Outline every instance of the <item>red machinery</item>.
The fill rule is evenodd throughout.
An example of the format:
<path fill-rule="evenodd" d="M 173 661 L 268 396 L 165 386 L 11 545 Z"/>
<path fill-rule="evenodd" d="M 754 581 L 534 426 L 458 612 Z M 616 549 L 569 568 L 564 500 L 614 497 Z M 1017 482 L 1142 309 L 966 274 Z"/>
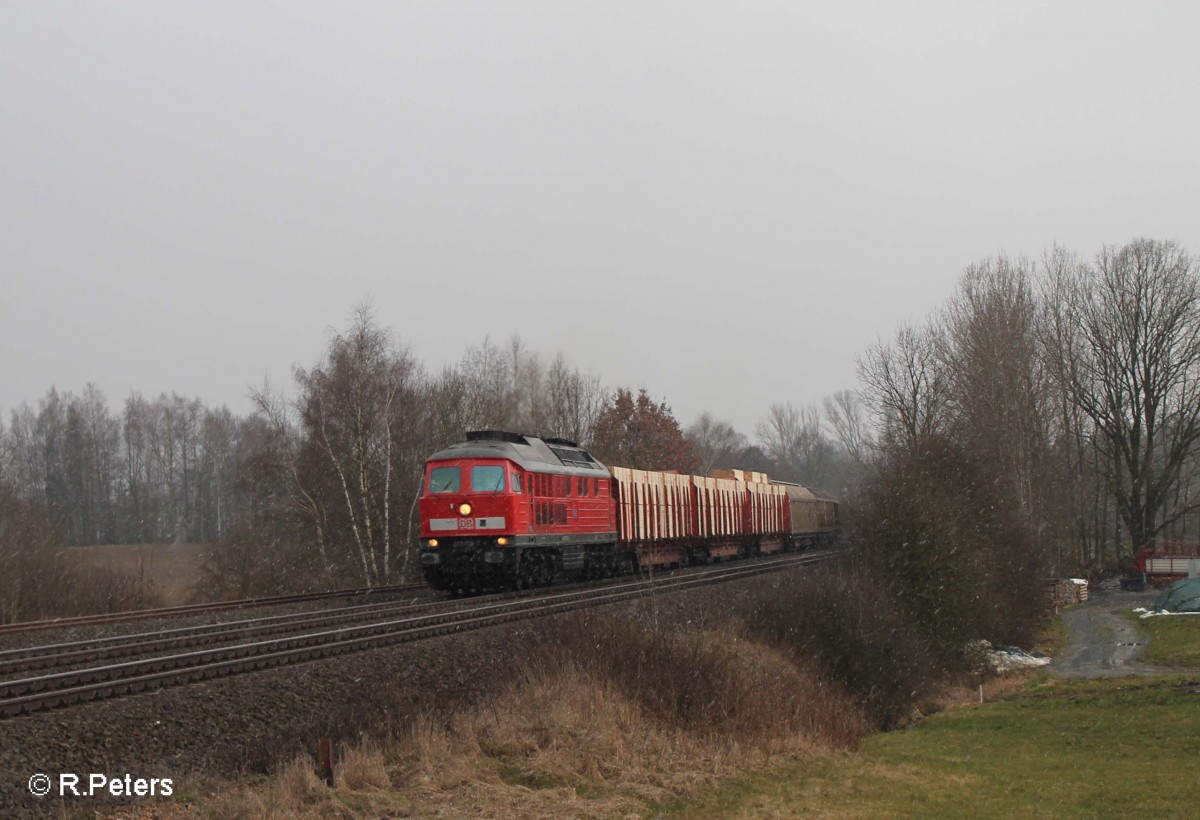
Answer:
<path fill-rule="evenodd" d="M 1154 539 L 1142 546 L 1135 554 L 1131 568 L 1133 573 L 1142 575 L 1156 583 L 1165 583 L 1187 577 L 1200 569 L 1200 544 L 1188 542 Z"/>

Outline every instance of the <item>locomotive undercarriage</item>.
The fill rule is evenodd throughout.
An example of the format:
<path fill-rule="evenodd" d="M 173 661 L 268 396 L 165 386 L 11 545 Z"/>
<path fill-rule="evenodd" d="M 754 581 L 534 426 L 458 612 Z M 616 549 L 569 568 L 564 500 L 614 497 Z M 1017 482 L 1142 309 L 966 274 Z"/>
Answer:
<path fill-rule="evenodd" d="M 624 568 L 613 543 L 499 546 L 493 538 L 458 538 L 453 540 L 447 539 L 440 548 L 422 550 L 420 558 L 426 581 L 434 589 L 465 593 L 476 593 L 492 590 L 526 589 L 547 586 L 559 578 L 586 579 L 602 578 L 620 574 Z"/>
<path fill-rule="evenodd" d="M 459 594 L 544 587 L 559 579 L 590 580 L 629 574 L 640 570 L 673 569 L 691 565 L 703 565 L 778 552 L 800 551 L 832 541 L 827 533 L 759 538 L 733 538 L 723 541 L 700 541 L 669 543 L 638 543 L 633 550 L 618 552 L 615 543 L 569 543 L 499 546 L 494 538 L 448 538 L 439 549 L 422 549 L 420 560 L 427 583 L 434 589 L 452 591 Z"/>

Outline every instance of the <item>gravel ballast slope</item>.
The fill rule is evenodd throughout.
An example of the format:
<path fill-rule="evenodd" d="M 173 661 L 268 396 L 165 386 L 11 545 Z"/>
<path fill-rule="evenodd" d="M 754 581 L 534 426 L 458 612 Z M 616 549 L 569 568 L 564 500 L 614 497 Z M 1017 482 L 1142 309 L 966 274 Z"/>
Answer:
<path fill-rule="evenodd" d="M 347 739 L 393 726 L 404 726 L 420 715 L 436 714 L 479 701 L 514 677 L 516 661 L 510 647 L 539 639 L 547 630 L 546 620 L 531 620 L 484 630 L 243 675 L 3 721 L 0 726 L 5 741 L 0 748 L 0 816 L 52 812 L 62 802 L 55 798 L 34 798 L 26 788 L 30 775 L 40 771 L 56 779 L 60 772 L 78 773 L 85 783 L 90 772 L 148 778 L 233 777 L 241 773 L 268 771 L 277 761 L 314 748 L 317 738 Z M 670 593 L 606 608 L 653 620 L 661 626 L 725 619 L 735 601 L 747 595 L 754 579 L 680 593 Z M 76 808 L 100 807 L 99 799 L 71 799 Z M 757 589 L 772 583 L 759 578 Z"/>

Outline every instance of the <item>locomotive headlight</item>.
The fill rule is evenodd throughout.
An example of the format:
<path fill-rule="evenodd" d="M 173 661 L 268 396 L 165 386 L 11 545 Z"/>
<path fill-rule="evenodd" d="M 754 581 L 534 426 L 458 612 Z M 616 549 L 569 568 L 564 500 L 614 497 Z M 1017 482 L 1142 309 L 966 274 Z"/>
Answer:
<path fill-rule="evenodd" d="M 503 546 L 508 544 L 508 538 L 504 537 L 498 537 L 497 540 L 497 544 Z"/>
<path fill-rule="evenodd" d="M 463 516 L 467 516 L 471 514 L 473 508 L 470 503 L 465 502 L 460 505 L 458 509 L 459 513 Z"/>
<path fill-rule="evenodd" d="M 434 548 L 438 547 L 439 542 L 436 538 L 428 539 L 428 545 L 430 548 Z"/>

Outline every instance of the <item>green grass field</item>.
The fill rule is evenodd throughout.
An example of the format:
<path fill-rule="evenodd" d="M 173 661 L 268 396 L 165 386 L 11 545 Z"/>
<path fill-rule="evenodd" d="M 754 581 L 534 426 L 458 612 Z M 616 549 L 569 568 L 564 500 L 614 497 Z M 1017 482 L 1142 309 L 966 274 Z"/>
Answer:
<path fill-rule="evenodd" d="M 1148 638 L 1150 642 L 1139 660 L 1151 665 L 1200 668 L 1200 615 L 1180 615 L 1176 616 L 1162 616 L 1138 620 L 1139 627 Z"/>
<path fill-rule="evenodd" d="M 767 777 L 730 782 L 693 803 L 663 806 L 663 817 L 794 817 L 817 816 L 1007 817 L 1016 814 L 1036 816 L 1174 817 L 1194 816 L 1200 793 L 1194 765 L 1200 750 L 1200 682 L 1185 678 L 1115 679 L 1100 681 L 1052 681 L 1039 675 L 1026 690 L 1002 702 L 956 708 L 931 717 L 910 729 L 871 737 L 858 755 L 812 764 L 798 764 Z"/>

